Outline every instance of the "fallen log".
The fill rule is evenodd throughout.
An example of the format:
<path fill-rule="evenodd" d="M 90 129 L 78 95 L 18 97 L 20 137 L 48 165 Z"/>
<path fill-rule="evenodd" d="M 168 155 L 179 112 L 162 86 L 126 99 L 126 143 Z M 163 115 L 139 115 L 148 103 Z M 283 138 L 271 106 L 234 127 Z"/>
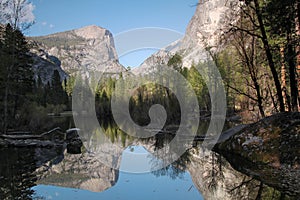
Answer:
<path fill-rule="evenodd" d="M 57 127 L 58 128 L 55 128 L 47 132 L 37 135 L 28 135 L 28 133 L 26 134 L 20 135 L 21 132 L 17 132 L 17 134 L 6 134 L 0 135 L 0 138 L 5 139 L 12 139 L 19 140 L 36 139 L 41 139 L 54 133 L 66 134 L 62 132 L 61 128 Z"/>

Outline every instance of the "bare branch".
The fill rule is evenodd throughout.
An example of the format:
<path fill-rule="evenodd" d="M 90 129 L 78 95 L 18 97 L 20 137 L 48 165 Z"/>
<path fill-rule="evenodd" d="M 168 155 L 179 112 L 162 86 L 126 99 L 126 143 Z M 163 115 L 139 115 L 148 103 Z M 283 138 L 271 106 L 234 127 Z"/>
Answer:
<path fill-rule="evenodd" d="M 234 87 L 233 87 L 228 84 L 225 85 L 239 94 L 247 97 L 252 100 L 257 102 L 258 100 L 250 95 L 243 92 Z"/>
<path fill-rule="evenodd" d="M 241 31 L 246 33 L 252 36 L 254 36 L 261 39 L 262 37 L 262 36 L 255 33 L 253 32 L 256 31 L 255 29 L 251 30 L 245 29 L 232 24 L 229 25 L 231 26 L 230 31 L 234 32 Z"/>
<path fill-rule="evenodd" d="M 250 180 L 245 181 L 245 177 L 243 181 L 242 182 L 242 183 L 228 191 L 230 192 L 230 193 L 237 189 L 238 189 L 251 182 L 255 179 L 254 178 L 248 179 Z"/>

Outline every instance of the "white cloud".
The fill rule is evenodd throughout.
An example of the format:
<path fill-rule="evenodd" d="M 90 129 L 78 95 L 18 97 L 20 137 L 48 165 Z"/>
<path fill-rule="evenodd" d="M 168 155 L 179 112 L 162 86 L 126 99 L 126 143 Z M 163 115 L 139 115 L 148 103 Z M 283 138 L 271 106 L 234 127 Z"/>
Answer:
<path fill-rule="evenodd" d="M 41 24 L 42 26 L 46 26 L 47 24 L 47 22 L 42 22 Z"/>
<path fill-rule="evenodd" d="M 50 23 L 49 28 L 51 28 L 51 29 L 55 27 L 52 23 L 51 25 Z"/>

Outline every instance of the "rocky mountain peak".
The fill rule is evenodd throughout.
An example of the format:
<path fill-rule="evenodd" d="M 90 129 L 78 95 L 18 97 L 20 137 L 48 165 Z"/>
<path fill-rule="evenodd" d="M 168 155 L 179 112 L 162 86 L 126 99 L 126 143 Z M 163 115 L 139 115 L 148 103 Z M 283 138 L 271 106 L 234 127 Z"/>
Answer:
<path fill-rule="evenodd" d="M 188 45 L 184 43 L 189 43 L 190 46 L 192 42 L 196 42 L 192 45 L 202 45 L 204 44 L 210 46 L 217 46 L 221 34 L 228 29 L 229 22 L 232 22 L 234 13 L 237 9 L 238 1 L 236 0 L 199 0 L 197 8 L 194 15 L 189 23 L 187 28 L 185 37 L 183 41 L 183 45 Z"/>
<path fill-rule="evenodd" d="M 155 61 L 159 60 L 163 60 L 160 58 L 162 57 L 165 63 L 176 53 L 180 54 L 183 59 L 183 66 L 189 68 L 191 67 L 194 62 L 196 64 L 207 59 L 210 54 L 206 51 L 206 47 L 210 47 L 212 51 L 216 51 L 223 47 L 218 43 L 220 43 L 221 35 L 228 30 L 228 24 L 232 22 L 237 19 L 235 16 L 238 9 L 239 0 L 199 0 L 196 10 L 194 15 L 190 21 L 187 27 L 185 35 L 182 39 L 171 44 L 167 47 L 154 54 L 143 63 L 139 68 L 143 69 L 135 69 L 134 72 L 136 74 L 145 74 L 145 72 L 152 71 L 156 68 L 154 67 L 160 64 Z"/>
<path fill-rule="evenodd" d="M 103 28 L 98 26 L 93 25 L 91 26 L 87 26 L 79 29 L 57 33 L 45 36 L 30 38 L 37 44 L 35 49 L 43 49 L 50 56 L 54 57 L 58 59 L 62 69 L 70 75 L 75 74 L 81 70 L 86 70 L 90 72 L 103 72 L 119 74 L 121 72 L 126 72 L 125 68 L 119 64 L 118 57 L 116 51 L 112 34 L 107 30 Z"/>
<path fill-rule="evenodd" d="M 78 36 L 88 40 L 89 39 L 99 39 L 104 37 L 105 36 L 111 36 L 111 33 L 107 30 L 101 27 L 95 25 L 91 25 L 75 30 L 74 29 L 74 33 Z"/>
<path fill-rule="evenodd" d="M 194 63 L 198 63 L 199 61 L 206 60 L 209 53 L 205 51 L 206 47 L 210 47 L 212 51 L 216 51 L 221 48 L 220 42 L 221 38 L 221 35 L 229 29 L 229 23 L 233 23 L 233 20 L 236 19 L 235 14 L 238 9 L 238 5 L 239 1 L 235 0 L 199 0 L 197 8 L 194 15 L 189 23 L 187 27 L 185 36 L 182 41 L 181 47 L 180 48 L 183 55 L 183 65 L 186 67 L 190 67 Z"/>

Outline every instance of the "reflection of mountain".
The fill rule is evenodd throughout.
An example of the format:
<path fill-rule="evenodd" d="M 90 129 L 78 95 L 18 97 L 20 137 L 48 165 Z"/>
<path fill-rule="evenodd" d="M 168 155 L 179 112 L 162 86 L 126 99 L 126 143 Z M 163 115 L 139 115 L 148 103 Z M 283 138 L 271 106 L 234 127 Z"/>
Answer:
<path fill-rule="evenodd" d="M 118 171 L 110 168 L 101 163 L 97 158 L 88 153 L 78 154 L 74 155 L 65 153 L 64 158 L 59 164 L 50 163 L 37 170 L 40 171 L 45 171 L 39 178 L 37 184 L 52 185 L 67 187 L 72 188 L 76 188 L 93 191 L 94 192 L 100 192 L 105 190 L 113 186 L 117 182 L 118 178 Z"/>
<path fill-rule="evenodd" d="M 75 155 L 64 153 L 60 150 L 55 151 L 51 150 L 37 149 L 34 150 L 34 163 L 33 168 L 28 167 L 29 171 L 28 176 L 35 172 L 37 175 L 37 184 L 59 186 L 67 188 L 74 188 L 98 192 L 106 190 L 110 187 L 112 190 L 121 177 L 118 169 L 124 160 L 124 150 L 127 146 L 127 160 L 129 157 L 129 165 L 130 169 L 141 166 L 145 169 L 145 163 L 135 163 L 138 159 L 133 153 L 145 153 L 141 155 L 141 161 L 149 160 L 147 155 L 153 154 L 167 145 L 174 139 L 172 135 L 157 134 L 156 137 L 149 139 L 138 139 L 128 135 L 115 126 L 107 126 L 104 134 L 98 130 L 91 134 L 86 134 L 80 133 L 84 140 L 85 145 L 90 144 L 89 149 L 81 154 Z M 259 187 L 262 183 L 233 169 L 224 157 L 210 151 L 200 149 L 200 147 L 194 147 L 181 156 L 179 160 L 165 168 L 153 172 L 157 177 L 166 176 L 170 176 L 173 180 L 188 172 L 190 173 L 194 186 L 203 195 L 204 199 L 223 200 L 234 200 L 255 199 L 261 190 L 262 199 L 267 199 L 273 197 L 279 200 L 280 192 L 272 188 L 265 186 Z M 162 156 L 152 159 L 154 163 L 149 161 L 149 165 L 152 165 L 158 160 L 168 161 L 168 157 L 173 155 L 166 151 Z M 26 180 L 20 180 L 32 187 L 34 182 L 26 182 Z M 180 140 L 178 145 L 184 145 L 184 141 Z M 13 177 L 18 177 L 18 174 L 11 172 Z M 27 166 L 25 161 L 20 165 Z M 282 179 L 283 184 L 287 179 Z M 115 170 L 110 166 L 116 166 Z M 99 145 L 97 142 L 103 142 Z M 128 169 L 124 171 L 133 171 Z M 242 163 L 243 159 L 238 162 Z M 30 163 L 33 161 L 26 161 Z"/>
<path fill-rule="evenodd" d="M 244 200 L 255 199 L 258 192 L 258 187 L 259 183 L 251 178 L 233 169 L 230 165 L 224 158 L 220 156 L 215 153 L 209 151 L 203 152 L 193 149 L 193 155 L 191 158 L 191 162 L 186 166 L 191 175 L 194 183 L 197 188 L 201 193 L 204 197 L 204 199 L 221 200 Z"/>
<path fill-rule="evenodd" d="M 31 189 L 35 184 L 61 186 L 67 188 L 76 188 L 96 192 L 100 192 L 112 187 L 112 191 L 117 191 L 121 188 L 114 185 L 119 181 L 127 183 L 127 180 L 121 180 L 119 171 L 104 165 L 97 155 L 98 152 L 89 153 L 85 152 L 81 154 L 75 155 L 64 153 L 62 148 L 54 149 L 14 149 L 0 152 L 1 159 L 7 162 L 0 162 L 0 199 L 6 199 L 2 196 L 9 198 L 22 195 L 25 197 L 32 194 L 33 190 Z M 195 187 L 202 195 L 204 199 L 213 200 L 223 199 L 234 200 L 255 199 L 259 191 L 259 187 L 261 183 L 239 172 L 235 171 L 225 159 L 217 154 L 209 151 L 203 151 L 196 147 L 191 149 L 172 165 L 152 173 L 158 178 L 168 176 L 173 180 L 185 176 L 188 171 L 195 185 L 179 188 L 185 192 Z M 153 152 L 156 146 L 158 149 L 161 145 L 170 142 L 162 137 L 156 139 L 160 141 L 150 140 L 134 140 L 127 136 L 122 140 L 121 135 L 117 135 L 113 128 L 108 132 L 114 133 L 115 138 L 109 138 L 114 141 L 110 148 L 112 148 L 117 145 L 121 150 L 128 145 L 135 145 L 140 147 L 128 146 L 128 153 L 138 153 Z M 263 200 L 273 196 L 277 199 L 280 194 L 278 191 L 265 187 L 262 193 Z M 111 159 L 113 158 L 120 162 L 123 157 L 117 157 L 113 152 L 106 149 L 107 158 Z M 146 151 L 141 146 L 145 146 Z M 162 188 L 159 184 L 157 187 Z M 132 155 L 133 160 L 135 155 Z"/>
<path fill-rule="evenodd" d="M 212 200 L 245 200 L 268 199 L 289 199 L 293 200 L 299 199 L 295 196 L 288 196 L 285 190 L 278 188 L 277 189 L 268 186 L 268 180 L 264 179 L 258 180 L 253 177 L 250 177 L 240 172 L 235 170 L 232 166 L 224 157 L 217 153 L 196 148 L 190 150 L 191 156 L 190 161 L 186 166 L 192 177 L 194 183 L 205 199 Z M 237 165 L 245 171 L 248 165 L 257 166 L 259 165 L 251 164 L 246 160 L 242 158 L 238 158 L 236 161 Z M 274 175 L 261 168 L 261 169 L 256 175 L 261 177 L 268 175 L 272 178 Z M 289 187 L 286 183 L 291 181 L 282 176 L 282 179 L 275 183 L 275 185 L 281 183 Z M 243 167 L 243 162 L 247 162 L 249 164 L 245 167 Z"/>
<path fill-rule="evenodd" d="M 154 152 L 156 142 L 154 138 L 145 140 L 135 139 L 125 134 L 117 128 L 113 126 L 109 126 L 104 133 L 96 130 L 90 134 L 79 133 L 87 149 L 84 153 L 76 155 L 65 153 L 62 161 L 56 162 L 50 162 L 36 170 L 39 175 L 37 184 L 48 185 L 62 186 L 62 187 L 83 189 L 95 192 L 101 192 L 115 185 L 118 180 L 120 164 L 122 159 L 126 166 L 123 165 L 123 170 L 132 172 L 136 167 L 139 172 L 151 171 L 152 167 L 163 164 L 151 154 Z M 126 147 L 131 145 L 140 146 L 143 150 L 143 154 L 140 154 L 140 160 L 135 158 L 135 152 L 131 152 L 132 148 L 140 152 L 139 148 L 127 147 L 127 151 L 123 151 Z M 138 161 L 145 161 L 142 163 L 133 163 Z M 132 163 L 125 162 L 124 159 Z M 164 143 L 168 141 L 160 141 Z M 167 161 L 168 156 L 165 156 Z"/>

